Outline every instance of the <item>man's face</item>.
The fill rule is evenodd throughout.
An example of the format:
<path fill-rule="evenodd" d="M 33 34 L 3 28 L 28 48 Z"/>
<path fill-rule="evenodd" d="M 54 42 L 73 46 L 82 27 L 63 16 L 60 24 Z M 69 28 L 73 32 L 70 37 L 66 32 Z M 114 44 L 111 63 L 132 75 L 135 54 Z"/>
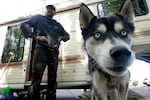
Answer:
<path fill-rule="evenodd" d="M 53 17 L 56 13 L 56 11 L 50 8 L 48 8 L 46 12 L 46 15 L 50 17 L 50 18 L 54 18 Z"/>

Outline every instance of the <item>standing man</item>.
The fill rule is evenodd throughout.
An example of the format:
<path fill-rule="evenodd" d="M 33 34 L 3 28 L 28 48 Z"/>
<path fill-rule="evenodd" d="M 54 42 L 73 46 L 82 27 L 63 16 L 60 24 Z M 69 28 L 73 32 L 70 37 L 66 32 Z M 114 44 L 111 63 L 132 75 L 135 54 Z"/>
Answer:
<path fill-rule="evenodd" d="M 48 65 L 48 82 L 46 99 L 49 100 L 56 100 L 56 96 L 57 78 L 58 57 L 59 53 L 59 49 L 60 41 L 62 40 L 65 42 L 70 39 L 70 38 L 69 34 L 65 31 L 61 24 L 59 23 L 55 20 L 53 18 L 56 13 L 55 7 L 52 5 L 47 5 L 46 8 L 46 12 L 45 16 L 41 15 L 38 15 L 34 16 L 28 20 L 28 21 L 21 24 L 21 28 L 23 33 L 26 38 L 31 37 L 36 40 L 35 49 L 33 60 L 32 71 L 32 83 L 29 89 L 28 94 L 28 100 L 40 100 L 40 85 L 42 78 L 43 73 L 45 69 L 46 65 Z"/>

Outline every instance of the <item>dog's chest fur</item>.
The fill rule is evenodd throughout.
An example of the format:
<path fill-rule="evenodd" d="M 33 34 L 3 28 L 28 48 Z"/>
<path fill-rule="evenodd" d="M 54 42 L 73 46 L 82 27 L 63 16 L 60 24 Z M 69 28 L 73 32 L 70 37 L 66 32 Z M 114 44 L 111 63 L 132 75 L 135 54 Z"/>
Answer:
<path fill-rule="evenodd" d="M 92 74 L 92 90 L 93 92 L 91 100 L 126 100 L 127 96 L 127 94 L 126 94 L 127 92 L 124 92 L 128 90 L 128 83 L 130 75 L 129 73 L 124 77 L 112 77 L 109 79 L 102 73 L 100 73 L 96 71 L 93 73 Z M 125 99 L 122 99 L 123 98 Z"/>
<path fill-rule="evenodd" d="M 97 66 L 99 66 L 95 61 L 95 60 L 90 57 L 89 56 L 90 60 L 89 58 L 89 64 L 88 62 L 89 69 L 92 79 L 93 88 L 97 89 L 97 91 L 105 90 L 107 91 L 112 90 L 118 88 L 119 90 L 120 85 L 124 85 L 126 88 L 126 84 L 127 85 L 130 78 L 130 72 L 128 71 L 125 75 L 121 76 L 113 76 L 108 73 L 103 71 L 100 67 Z"/>
<path fill-rule="evenodd" d="M 106 75 L 107 74 L 102 72 L 96 71 L 95 70 L 92 74 L 92 78 L 94 82 L 92 83 L 96 85 L 93 87 L 98 88 L 100 88 L 98 86 L 104 87 L 109 90 L 110 89 L 116 88 L 117 87 L 121 84 L 127 84 L 127 81 L 129 81 L 130 74 L 129 71 L 125 77 L 123 76 L 118 77 Z"/>

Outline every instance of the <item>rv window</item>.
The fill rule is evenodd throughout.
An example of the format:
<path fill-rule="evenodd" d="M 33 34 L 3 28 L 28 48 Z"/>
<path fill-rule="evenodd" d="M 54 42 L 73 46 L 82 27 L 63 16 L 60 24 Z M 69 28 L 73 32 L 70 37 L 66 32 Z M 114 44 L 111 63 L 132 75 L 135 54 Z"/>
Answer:
<path fill-rule="evenodd" d="M 20 31 L 20 27 L 19 25 L 15 25 L 13 26 L 8 26 L 7 32 L 6 36 L 5 43 L 3 50 L 2 61 L 2 63 L 6 63 L 10 60 L 12 62 L 17 62 L 22 60 L 23 58 L 24 51 L 25 39 L 23 35 L 21 29 Z"/>
<path fill-rule="evenodd" d="M 101 16 L 105 16 L 112 13 L 117 12 L 118 12 L 123 0 L 109 0 L 101 2 L 98 4 L 98 15 Z M 134 11 L 135 16 L 139 16 L 146 15 L 148 12 L 148 8 L 145 0 L 131 0 L 133 5 Z"/>

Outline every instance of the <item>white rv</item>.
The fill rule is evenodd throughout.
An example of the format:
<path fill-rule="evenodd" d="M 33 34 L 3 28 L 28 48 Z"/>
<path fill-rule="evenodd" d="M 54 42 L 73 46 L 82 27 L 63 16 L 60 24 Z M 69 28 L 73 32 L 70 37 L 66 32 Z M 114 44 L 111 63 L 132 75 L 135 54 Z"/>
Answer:
<path fill-rule="evenodd" d="M 99 16 L 104 16 L 113 12 L 117 12 L 122 0 L 62 0 L 65 1 L 60 3 L 54 4 L 57 9 L 57 14 L 55 18 L 61 23 L 70 35 L 71 39 L 67 42 L 61 43 L 59 59 L 58 76 L 57 81 L 58 79 L 58 88 L 82 88 L 84 89 L 89 88 L 90 82 L 90 78 L 88 73 L 88 69 L 86 63 L 86 58 L 84 55 L 84 51 L 82 47 L 82 40 L 81 31 L 79 27 L 79 5 L 83 2 L 89 6 L 89 8 L 93 11 L 95 15 Z M 32 43 L 32 39 L 26 39 L 24 38 L 20 29 L 20 23 L 26 21 L 29 17 L 24 18 L 14 19 L 16 20 L 0 23 L 0 39 L 1 43 L 0 48 L 0 89 L 8 85 L 11 89 L 18 90 L 24 90 L 25 86 L 29 86 L 31 81 L 31 75 L 32 65 L 31 67 L 33 52 Z M 133 48 L 137 54 L 146 54 L 150 53 L 150 15 L 149 11 L 150 7 L 150 0 L 132 0 L 135 13 L 135 26 L 136 26 L 134 38 L 134 44 Z M 47 74 L 46 69 L 42 81 L 42 86 L 46 86 Z"/>

